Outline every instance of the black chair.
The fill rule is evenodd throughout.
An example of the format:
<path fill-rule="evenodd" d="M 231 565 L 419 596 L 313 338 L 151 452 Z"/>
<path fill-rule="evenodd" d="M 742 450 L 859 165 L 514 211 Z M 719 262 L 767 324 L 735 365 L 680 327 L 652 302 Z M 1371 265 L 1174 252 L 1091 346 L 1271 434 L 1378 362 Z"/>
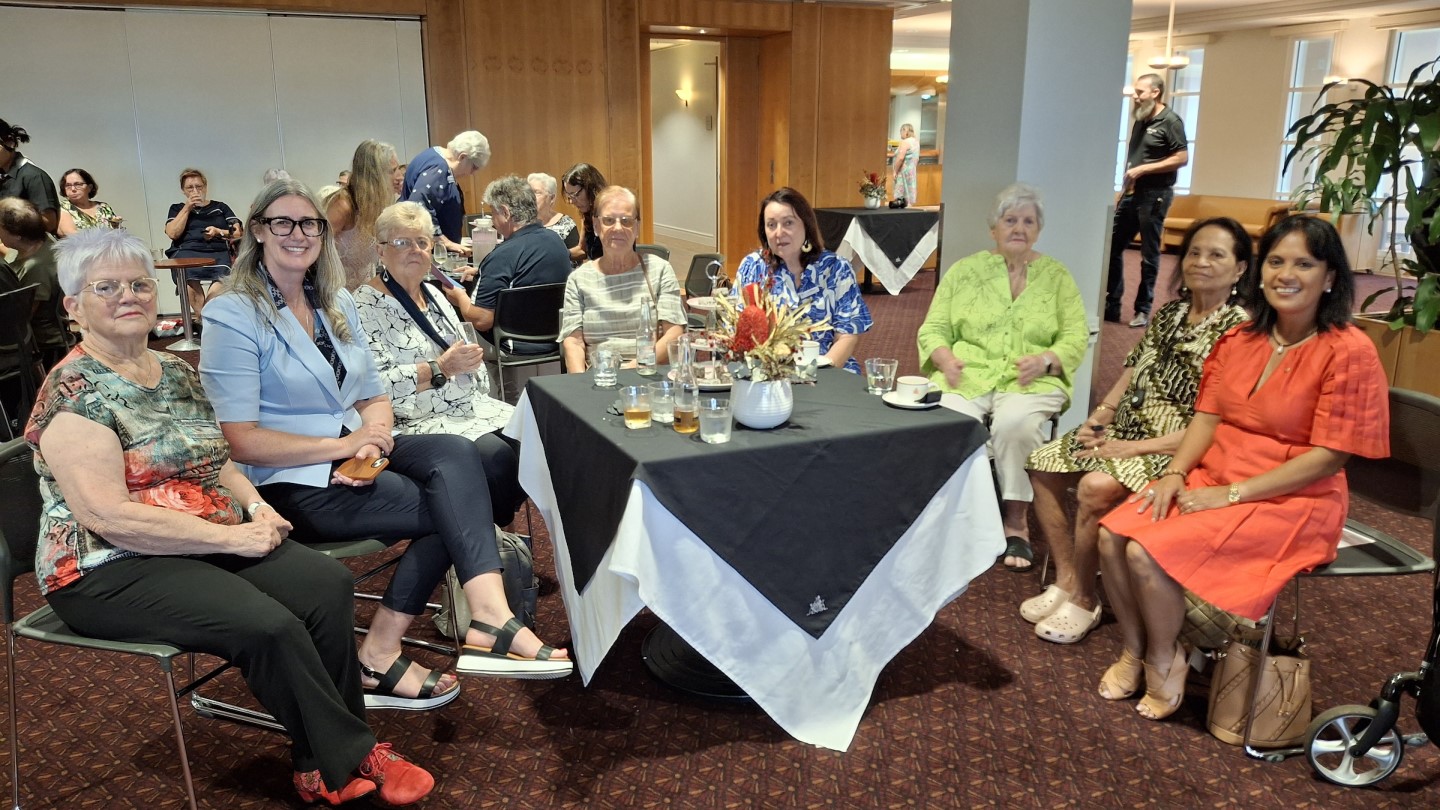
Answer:
<path fill-rule="evenodd" d="M 559 339 L 561 311 L 564 302 L 565 282 L 555 283 L 505 289 L 501 290 L 497 299 L 493 332 L 499 390 L 503 398 L 505 394 L 504 373 L 506 369 L 562 361 Z M 554 345 L 539 353 L 518 353 L 513 350 L 515 341 Z"/>
<path fill-rule="evenodd" d="M 724 255 L 717 253 L 701 253 L 693 256 L 683 282 L 685 298 L 704 297 L 712 295 L 712 285 L 708 272 L 712 266 L 719 266 L 723 273 Z M 706 321 L 705 316 L 687 309 L 687 319 L 690 327 L 703 327 Z"/>
<path fill-rule="evenodd" d="M 38 286 L 34 284 L 0 294 L 0 381 L 15 380 L 18 393 L 13 418 L 5 407 L 3 397 L 0 397 L 0 422 L 4 423 L 8 440 L 19 436 L 37 393 L 37 353 L 30 322 L 34 296 Z"/>
<path fill-rule="evenodd" d="M 633 249 L 639 254 L 647 254 L 655 256 L 668 262 L 671 254 L 670 248 L 657 244 L 643 244 L 637 243 Z"/>

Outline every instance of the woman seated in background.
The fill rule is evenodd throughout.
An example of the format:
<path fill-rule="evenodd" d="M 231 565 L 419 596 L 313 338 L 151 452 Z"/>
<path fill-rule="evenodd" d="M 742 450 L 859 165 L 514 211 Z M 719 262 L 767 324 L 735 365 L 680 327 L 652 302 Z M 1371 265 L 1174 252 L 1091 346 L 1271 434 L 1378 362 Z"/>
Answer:
<path fill-rule="evenodd" d="M 660 335 L 655 345 L 658 363 L 668 362 L 667 343 L 681 334 L 687 319 L 681 305 L 681 289 L 670 263 L 658 257 L 638 254 L 634 249 L 641 215 L 635 194 L 625 187 L 609 186 L 595 197 L 595 218 L 604 252 L 600 258 L 586 262 L 567 278 L 560 333 L 562 351 L 567 372 L 581 372 L 588 368 L 592 347 L 612 340 L 626 362 L 634 362 L 643 298 L 650 299 Z"/>
<path fill-rule="evenodd" d="M 473 441 L 454 435 L 391 435 L 395 417 L 362 332 L 352 296 L 342 288 L 343 272 L 316 198 L 301 184 L 290 180 L 267 186 L 251 207 L 234 274 L 227 290 L 207 308 L 201 375 L 235 459 L 265 499 L 295 525 L 305 539 L 340 541 L 373 537 L 389 543 L 411 538 L 358 652 L 370 707 L 430 709 L 453 700 L 459 687 L 455 677 L 425 670 L 401 654 L 401 637 L 453 563 L 474 617 L 457 670 L 464 674 L 550 679 L 570 673 L 571 662 L 513 619 L 503 589 L 484 459 Z M 339 472 L 339 461 L 388 457 L 389 467 L 367 480 Z"/>
<path fill-rule="evenodd" d="M 743 258 L 736 274 L 733 291 L 737 298 L 743 285 L 758 283 L 768 289 L 776 301 L 792 307 L 803 307 L 808 318 L 815 323 L 828 319 L 831 329 L 812 334 L 820 345 L 820 352 L 834 365 L 859 374 L 860 368 L 854 354 L 860 335 L 872 327 L 872 318 L 860 292 L 853 269 L 848 262 L 825 249 L 813 208 L 803 196 L 793 188 L 781 187 L 761 202 L 757 228 L 761 249 Z"/>
<path fill-rule="evenodd" d="M 0 199 L 0 241 L 11 250 L 0 257 L 13 271 L 21 287 L 36 285 L 30 316 L 32 333 L 44 367 L 48 369 L 60 361 L 74 344 L 64 315 L 63 292 L 58 280 L 54 245 L 44 227 L 44 222 L 37 208 L 27 200 L 13 197 Z"/>
<path fill-rule="evenodd" d="M 593 221 L 597 195 L 609 185 L 598 169 L 586 163 L 577 163 L 562 175 L 564 198 L 577 209 L 583 223 L 583 237 L 579 243 L 570 248 L 572 264 L 577 267 L 587 260 L 596 260 L 603 254 L 598 224 Z"/>
<path fill-rule="evenodd" d="M 1206 364 L 1193 417 L 1167 470 L 1101 520 L 1100 552 L 1106 590 L 1123 634 L 1122 656 L 1102 677 L 1099 694 L 1112 701 L 1128 697 L 1140 688 L 1142 671 L 1146 693 L 1136 709 L 1145 719 L 1160 720 L 1176 712 L 1184 695 L 1188 655 L 1178 638 L 1185 616 L 1184 588 L 1224 611 L 1259 621 L 1292 576 L 1334 560 L 1349 503 L 1343 466 L 1352 453 L 1379 459 L 1389 453 L 1388 387 L 1373 343 L 1350 323 L 1355 287 L 1343 245 L 1331 224 L 1308 216 L 1293 216 L 1278 223 L 1261 239 L 1259 272 L 1247 276 L 1245 296 L 1252 308 L 1252 323 L 1232 330 L 1216 344 Z"/>
<path fill-rule="evenodd" d="M 180 186 L 186 201 L 170 205 L 164 229 L 165 234 L 172 239 L 172 244 L 166 255 L 171 258 L 207 258 L 213 260 L 214 265 L 186 270 L 187 290 L 181 292 L 190 298 L 192 316 L 199 321 L 206 298 L 203 283 L 218 281 L 230 273 L 230 241 L 240 237 L 241 225 L 230 207 L 222 202 L 211 200 L 208 194 L 208 181 L 200 170 L 188 167 L 180 173 Z"/>
<path fill-rule="evenodd" d="M 380 377 L 388 391 L 397 430 L 406 434 L 458 434 L 474 441 L 481 452 L 496 525 L 507 525 L 526 498 L 518 483 L 518 443 L 498 432 L 508 423 L 514 407 L 488 396 L 489 380 L 481 346 L 464 340 L 460 316 L 442 293 L 423 281 L 430 276 L 433 224 L 427 211 L 417 203 L 401 202 L 384 209 L 376 223 L 381 268 L 378 275 L 354 291 L 356 307 Z"/>
<path fill-rule="evenodd" d="M 1174 280 L 1180 297 L 1157 311 L 1138 345 L 1128 354 L 1120 377 L 1082 425 L 1031 453 L 1028 464 L 1039 528 L 1056 562 L 1056 582 L 1020 606 L 1022 618 L 1036 624 L 1036 636 L 1056 643 L 1077 643 L 1100 622 L 1101 610 L 1096 589 L 1099 519 L 1126 495 L 1139 490 L 1165 470 L 1192 416 L 1204 362 L 1219 337 L 1249 317 L 1240 304 L 1238 288 L 1252 261 L 1252 242 L 1242 225 L 1229 217 L 1197 221 L 1186 233 L 1179 247 L 1180 271 Z M 1065 505 L 1066 493 L 1073 487 L 1078 495 L 1078 511 L 1072 528 Z"/>
<path fill-rule="evenodd" d="M 992 450 L 999 485 L 1007 547 L 1000 561 L 1009 570 L 1023 572 L 1032 568 L 1027 512 L 1034 493 L 1025 470 L 1026 458 L 1044 442 L 1043 423 L 1068 407 L 1073 385 L 1071 376 L 1083 358 L 1089 338 L 1085 309 L 1076 284 L 1063 264 L 1033 249 L 1045 222 L 1040 191 L 1019 182 L 1000 192 L 988 221 L 995 247 L 964 258 L 951 267 L 940 283 L 917 337 L 922 371 L 945 392 L 941 403 L 983 421 L 989 418 Z"/>
<path fill-rule="evenodd" d="M 69 236 L 81 230 L 101 227 L 118 228 L 123 220 L 107 203 L 92 199 L 98 192 L 98 186 L 91 175 L 83 168 L 73 168 L 62 174 L 59 225 L 58 232 L 61 237 Z"/>
<path fill-rule="evenodd" d="M 352 291 L 375 276 L 377 242 L 375 222 L 380 213 L 394 198 L 393 175 L 398 165 L 396 150 L 392 145 L 371 139 L 362 142 L 353 154 L 349 181 L 325 201 L 325 213 L 331 227 L 345 275 L 344 287 Z"/>
<path fill-rule="evenodd" d="M 413 804 L 431 791 L 433 777 L 379 744 L 367 724 L 354 643 L 352 575 L 343 564 L 286 538 L 293 526 L 268 505 L 235 464 L 195 371 L 181 359 L 146 348 L 156 317 L 157 282 L 148 248 L 137 238 L 122 231 L 96 228 L 67 239 L 57 247 L 66 307 L 84 332 L 84 342 L 48 375 L 25 435 L 35 454 L 44 502 L 36 570 L 41 592 L 64 623 L 87 636 L 136 643 L 164 643 L 236 663 L 259 702 L 285 729 L 292 742 L 295 787 L 305 801 L 337 804 L 376 792 L 387 805 Z"/>
<path fill-rule="evenodd" d="M 566 247 L 573 255 L 580 244 L 581 235 L 574 220 L 567 215 L 557 211 L 554 207 L 557 197 L 557 183 L 554 177 L 544 173 L 533 173 L 527 176 L 527 182 L 535 194 L 537 206 L 537 221 L 544 227 L 553 231 L 563 239 Z"/>

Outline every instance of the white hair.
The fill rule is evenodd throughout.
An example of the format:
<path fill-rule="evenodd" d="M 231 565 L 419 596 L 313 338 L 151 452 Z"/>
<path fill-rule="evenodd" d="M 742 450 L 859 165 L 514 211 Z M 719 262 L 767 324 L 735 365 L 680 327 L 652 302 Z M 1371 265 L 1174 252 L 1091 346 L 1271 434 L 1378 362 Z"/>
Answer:
<path fill-rule="evenodd" d="M 1002 217 L 1010 210 L 1030 206 L 1035 209 L 1037 225 L 1043 229 L 1044 225 L 1044 216 L 1043 197 L 1038 188 L 1024 183 L 1015 183 L 1001 191 L 997 196 L 995 204 L 988 218 L 988 226 L 993 229 Z"/>
<path fill-rule="evenodd" d="M 530 173 L 526 178 L 527 184 L 539 182 L 545 190 L 552 198 L 556 198 L 558 193 L 558 187 L 556 178 L 548 174 L 542 172 Z"/>
<path fill-rule="evenodd" d="M 53 249 L 56 259 L 58 281 L 66 295 L 77 295 L 85 285 L 89 269 L 99 263 L 132 264 L 143 268 L 147 275 L 154 276 L 155 269 L 150 251 L 142 240 L 129 231 L 123 229 L 95 228 L 83 230 L 54 244 Z"/>
<path fill-rule="evenodd" d="M 481 132 L 470 130 L 459 133 L 447 145 L 447 149 L 468 160 L 478 168 L 483 168 L 489 161 L 491 152 L 488 140 Z"/>

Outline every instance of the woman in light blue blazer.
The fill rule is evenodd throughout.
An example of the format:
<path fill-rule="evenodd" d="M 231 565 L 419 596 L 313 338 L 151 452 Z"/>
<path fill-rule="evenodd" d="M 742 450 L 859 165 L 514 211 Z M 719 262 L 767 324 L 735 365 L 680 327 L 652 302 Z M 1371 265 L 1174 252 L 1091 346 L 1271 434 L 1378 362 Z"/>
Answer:
<path fill-rule="evenodd" d="M 227 291 L 206 307 L 200 375 L 236 460 L 268 504 L 294 524 L 296 538 L 335 541 L 373 537 L 389 542 L 410 539 L 359 652 L 369 708 L 429 709 L 450 702 L 459 692 L 455 677 L 427 671 L 401 654 L 401 637 L 452 564 L 474 617 L 456 671 L 467 674 L 536 679 L 563 677 L 573 669 L 566 651 L 549 647 L 516 620 L 506 604 L 482 457 L 473 442 L 456 435 L 392 436 L 394 415 L 363 333 L 328 226 L 316 196 L 296 180 L 271 183 L 252 204 Z M 388 457 L 390 466 L 370 481 L 352 479 L 336 471 L 342 461 Z"/>

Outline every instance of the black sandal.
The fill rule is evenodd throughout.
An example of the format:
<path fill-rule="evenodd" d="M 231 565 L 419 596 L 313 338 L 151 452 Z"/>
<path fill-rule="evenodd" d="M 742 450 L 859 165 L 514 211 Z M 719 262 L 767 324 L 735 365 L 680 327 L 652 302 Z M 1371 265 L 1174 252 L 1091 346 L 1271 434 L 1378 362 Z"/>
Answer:
<path fill-rule="evenodd" d="M 446 704 L 457 698 L 461 688 L 458 683 L 447 691 L 435 695 L 435 690 L 444 673 L 433 669 L 422 685 L 417 697 L 408 697 L 396 694 L 395 689 L 414 662 L 402 653 L 383 675 L 361 663 L 362 675 L 380 681 L 376 687 L 364 689 L 366 709 L 396 709 L 418 711 L 433 709 Z"/>
<path fill-rule="evenodd" d="M 1017 573 L 1024 573 L 1030 571 L 1033 567 L 1033 551 L 1029 542 L 1025 539 L 1014 535 L 1006 537 L 1007 544 L 1004 552 L 997 557 L 997 563 L 1001 564 L 1006 570 Z M 1004 563 L 1006 557 L 1016 557 L 1026 561 L 1025 566 L 1020 566 Z"/>
<path fill-rule="evenodd" d="M 459 673 L 469 675 L 543 680 L 565 677 L 573 671 L 573 662 L 568 659 L 553 658 L 555 648 L 544 644 L 532 659 L 509 651 L 517 633 L 525 626 L 512 616 L 501 629 L 476 620 L 470 622 L 470 629 L 495 636 L 496 640 L 492 647 L 486 648 L 465 644 L 456 668 Z"/>

